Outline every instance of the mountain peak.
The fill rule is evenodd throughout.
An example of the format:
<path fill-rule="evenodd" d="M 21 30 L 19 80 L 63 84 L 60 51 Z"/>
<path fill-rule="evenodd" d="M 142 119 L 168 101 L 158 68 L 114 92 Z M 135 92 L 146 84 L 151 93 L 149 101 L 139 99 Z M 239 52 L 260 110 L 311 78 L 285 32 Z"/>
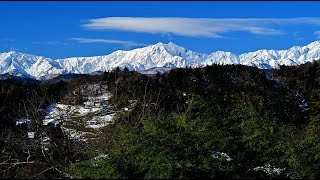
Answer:
<path fill-rule="evenodd" d="M 18 52 L 14 51 L 9 51 L 8 54 L 16 54 Z"/>
<path fill-rule="evenodd" d="M 316 40 L 318 41 L 315 41 L 307 45 L 307 47 L 315 47 L 320 46 L 320 40 Z"/>
<path fill-rule="evenodd" d="M 185 48 L 176 44 L 172 42 L 169 42 L 169 43 L 165 45 L 168 47 L 179 49 L 185 49 Z"/>
<path fill-rule="evenodd" d="M 153 45 L 150 46 L 164 46 L 165 44 L 161 42 L 159 42 Z"/>
<path fill-rule="evenodd" d="M 10 56 L 16 54 L 18 54 L 18 52 L 14 51 L 8 51 L 10 52 L 6 52 L 0 53 L 1 54 L 2 54 Z"/>
<path fill-rule="evenodd" d="M 179 48 L 183 48 L 183 47 L 176 44 L 172 42 L 166 43 L 168 44 L 161 42 L 159 42 L 153 45 L 150 46 L 162 47 L 166 47 Z"/>
<path fill-rule="evenodd" d="M 31 56 L 35 56 L 37 55 L 33 55 L 19 52 L 15 51 L 8 51 L 10 52 L 6 52 L 0 53 L 1 54 L 3 54 L 7 56 L 20 56 L 24 55 Z"/>

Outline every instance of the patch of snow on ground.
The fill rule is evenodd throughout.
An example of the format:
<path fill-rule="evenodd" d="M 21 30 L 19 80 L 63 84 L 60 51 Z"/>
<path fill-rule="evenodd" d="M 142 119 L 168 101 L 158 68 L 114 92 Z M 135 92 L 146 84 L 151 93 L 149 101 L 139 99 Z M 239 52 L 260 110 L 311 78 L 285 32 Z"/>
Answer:
<path fill-rule="evenodd" d="M 85 127 L 90 128 L 96 129 L 104 127 L 111 123 L 112 123 L 112 121 L 113 115 L 107 115 L 103 116 L 97 116 L 93 117 L 93 118 L 91 121 L 87 121 L 87 126 Z"/>
<path fill-rule="evenodd" d="M 226 161 L 230 161 L 233 159 L 229 157 L 231 156 L 229 156 L 225 153 L 221 152 L 223 153 L 219 152 L 216 152 L 216 151 L 212 153 L 211 157 L 216 159 L 222 157 L 226 159 Z"/>
<path fill-rule="evenodd" d="M 73 139 L 76 139 L 82 141 L 87 141 L 87 138 L 84 136 L 88 133 L 84 132 L 82 132 L 71 129 L 66 128 L 62 128 L 64 132 L 65 133 L 70 137 Z"/>
<path fill-rule="evenodd" d="M 95 98 L 95 99 L 100 100 L 106 100 L 104 101 L 109 100 L 110 96 L 110 94 L 108 93 L 104 93 L 106 94 L 102 94 L 102 95 Z"/>
<path fill-rule="evenodd" d="M 27 124 L 31 122 L 31 120 L 27 118 L 20 118 L 16 120 L 16 125 L 20 125 Z"/>
<path fill-rule="evenodd" d="M 99 154 L 98 156 L 94 157 L 94 160 L 101 159 L 105 159 L 110 155 L 106 154 Z"/>
<path fill-rule="evenodd" d="M 44 120 L 43 121 L 43 125 L 47 125 L 52 124 L 56 126 L 59 124 L 59 121 L 55 119 L 46 119 Z"/>
<path fill-rule="evenodd" d="M 29 139 L 33 139 L 35 135 L 35 132 L 27 132 L 28 136 Z"/>
<path fill-rule="evenodd" d="M 75 112 L 79 114 L 81 115 L 79 116 L 84 116 L 90 113 L 96 112 L 100 110 L 101 110 L 101 108 L 97 108 L 93 107 L 90 108 L 79 106 L 78 105 L 74 111 Z"/>
<path fill-rule="evenodd" d="M 273 167 L 269 164 L 266 165 L 257 167 L 256 167 L 252 170 L 257 171 L 263 171 L 268 174 L 271 175 L 279 175 L 286 169 L 284 168 L 279 168 Z"/>
<path fill-rule="evenodd" d="M 309 110 L 308 104 L 305 100 L 305 99 L 301 101 L 299 105 L 299 107 L 301 110 L 301 112 L 304 112 Z"/>

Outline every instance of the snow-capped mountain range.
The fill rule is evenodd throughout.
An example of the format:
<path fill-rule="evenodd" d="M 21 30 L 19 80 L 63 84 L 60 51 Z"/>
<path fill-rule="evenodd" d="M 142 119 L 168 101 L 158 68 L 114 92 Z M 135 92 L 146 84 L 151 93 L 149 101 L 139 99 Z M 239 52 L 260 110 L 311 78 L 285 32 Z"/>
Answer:
<path fill-rule="evenodd" d="M 298 65 L 320 59 L 320 41 L 316 41 L 304 46 L 295 46 L 287 50 L 268 50 L 264 49 L 239 55 L 236 55 L 229 52 L 217 51 L 210 54 L 203 54 L 190 51 L 173 43 L 164 44 L 160 43 L 141 48 L 126 51 L 118 50 L 108 55 L 88 57 L 75 57 L 55 60 L 49 58 L 12 51 L 4 53 L 0 53 L 0 74 L 8 74 L 21 77 L 39 79 L 49 79 L 57 76 L 61 74 L 88 74 L 100 71 L 111 70 L 117 67 L 123 68 L 127 66 L 129 70 L 142 71 L 149 71 L 154 72 L 154 69 L 168 70 L 173 68 L 186 67 L 203 67 L 207 65 L 218 64 L 239 64 L 251 66 L 255 66 L 262 69 L 266 69 L 277 68 L 281 65 Z"/>

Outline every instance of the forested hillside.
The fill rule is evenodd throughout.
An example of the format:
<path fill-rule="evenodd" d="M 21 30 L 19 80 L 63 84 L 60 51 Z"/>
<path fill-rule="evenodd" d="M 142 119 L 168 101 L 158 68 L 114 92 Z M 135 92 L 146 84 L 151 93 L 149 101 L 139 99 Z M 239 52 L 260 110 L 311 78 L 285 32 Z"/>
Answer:
<path fill-rule="evenodd" d="M 252 67 L 240 65 L 215 65 L 202 68 L 178 68 L 158 75 L 145 75 L 119 68 L 101 75 L 91 76 L 87 75 L 62 80 L 36 81 L 16 79 L 9 79 L 0 81 L 0 157 L 0 178 L 7 178 L 319 178 L 320 154 L 320 66 L 319 61 L 298 66 L 282 66 L 278 69 L 267 71 Z M 68 136 L 62 128 L 64 124 L 43 126 L 44 110 L 52 103 L 59 103 L 78 105 L 86 101 L 86 91 L 81 90 L 84 84 L 94 84 L 99 83 L 107 89 L 112 96 L 108 103 L 114 105 L 117 110 L 112 123 L 100 129 L 99 135 L 84 142 Z M 43 145 L 43 133 L 52 139 L 47 147 Z M 27 118 L 31 124 L 20 125 L 16 119 Z M 36 133 L 31 139 L 27 133 L 31 131 Z"/>

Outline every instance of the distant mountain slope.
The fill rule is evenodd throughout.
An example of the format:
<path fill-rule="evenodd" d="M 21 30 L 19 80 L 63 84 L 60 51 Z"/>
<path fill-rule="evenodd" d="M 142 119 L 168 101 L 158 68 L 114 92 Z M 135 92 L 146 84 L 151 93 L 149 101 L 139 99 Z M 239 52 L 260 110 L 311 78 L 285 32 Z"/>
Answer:
<path fill-rule="evenodd" d="M 239 64 L 251 66 L 255 66 L 261 69 L 266 69 L 277 68 L 281 65 L 298 65 L 320 59 L 320 41 L 316 41 L 304 46 L 295 46 L 287 50 L 268 50 L 264 49 L 239 55 L 236 55 L 229 52 L 219 51 L 208 54 L 202 54 L 190 51 L 173 43 L 164 44 L 159 43 L 145 47 L 127 51 L 118 50 L 108 55 L 89 57 L 75 57 L 55 60 L 48 58 L 12 51 L 5 53 L 0 53 L 0 74 L 9 74 L 14 76 L 39 79 L 49 79 L 62 74 L 74 73 L 75 74 L 89 74 L 98 71 L 112 70 L 117 67 L 123 68 L 126 67 L 130 70 L 145 72 L 152 69 L 149 73 L 156 72 L 154 69 L 160 69 L 161 71 L 168 70 L 172 68 L 187 67 L 201 67 L 214 64 Z"/>

